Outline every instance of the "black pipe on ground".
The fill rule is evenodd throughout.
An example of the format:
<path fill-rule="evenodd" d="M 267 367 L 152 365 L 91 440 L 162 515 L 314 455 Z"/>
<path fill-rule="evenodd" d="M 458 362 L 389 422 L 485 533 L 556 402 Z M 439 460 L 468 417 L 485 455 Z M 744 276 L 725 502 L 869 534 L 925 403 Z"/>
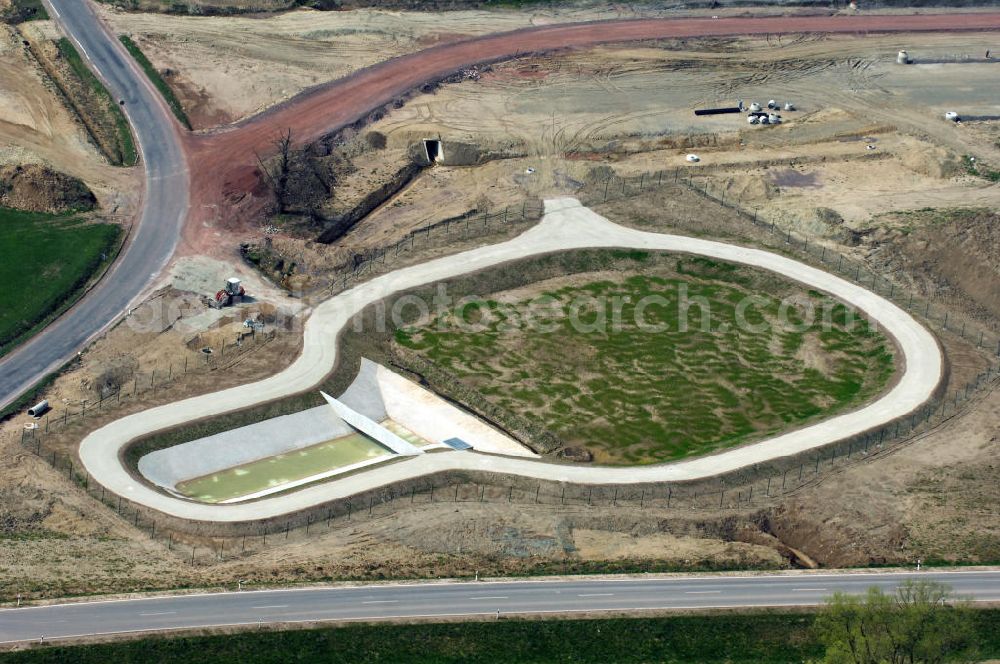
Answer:
<path fill-rule="evenodd" d="M 696 116 L 713 115 L 721 114 L 738 113 L 742 110 L 738 107 L 727 107 L 725 108 L 696 109 L 694 112 Z"/>

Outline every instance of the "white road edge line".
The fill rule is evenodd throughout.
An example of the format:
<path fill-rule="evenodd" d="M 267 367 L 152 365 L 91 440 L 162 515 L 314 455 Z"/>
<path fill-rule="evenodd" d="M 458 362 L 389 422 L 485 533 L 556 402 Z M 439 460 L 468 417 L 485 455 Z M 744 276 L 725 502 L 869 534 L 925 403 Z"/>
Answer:
<path fill-rule="evenodd" d="M 357 591 L 388 588 L 469 586 L 469 581 L 444 581 L 427 583 L 393 584 L 389 583 L 334 586 L 295 587 L 248 591 L 201 592 L 186 594 L 172 594 L 143 597 L 67 602 L 29 606 L 0 608 L 0 614 L 6 611 L 22 612 L 36 610 L 115 603 L 212 597 L 221 597 L 229 595 L 245 595 L 251 592 L 262 594 L 297 592 L 316 592 Z M 922 577 L 928 574 L 908 570 L 887 572 L 869 571 L 846 573 L 825 572 L 812 574 L 791 574 L 775 573 L 763 575 L 746 574 L 742 575 L 732 575 L 722 574 L 710 576 L 642 576 L 614 579 L 615 583 L 685 582 L 714 580 L 755 581 L 762 579 L 779 580 L 802 578 L 854 578 L 895 576 L 900 578 L 917 576 Z M 549 584 L 563 584 L 581 582 L 597 584 L 608 581 L 599 577 L 589 577 L 582 579 L 570 577 L 550 579 L 542 578 L 527 580 L 494 579 L 478 581 L 479 585 L 501 585 L 514 583 Z M 1000 569 L 969 570 L 968 569 L 932 571 L 930 575 L 964 575 L 977 574 L 1000 575 Z M 892 583 L 894 579 L 886 579 L 884 583 Z"/>
<path fill-rule="evenodd" d="M 178 626 L 123 630 L 84 634 L 65 635 L 48 637 L 49 641 L 127 634 L 149 634 L 167 631 L 210 629 L 228 627 L 246 627 L 259 626 L 259 621 L 247 622 L 221 623 L 202 625 Z M 369 616 L 348 618 L 281 620 L 281 624 L 324 623 L 351 622 L 408 618 L 441 618 L 483 616 L 493 616 L 495 612 L 484 612 L 424 614 L 413 614 Z M 600 609 L 602 608 L 511 611 L 508 615 L 532 615 L 569 614 L 612 611 L 619 612 L 641 612 L 671 610 L 684 610 L 684 607 L 641 607 Z M 733 609 L 816 606 L 816 604 L 780 603 L 775 602 L 757 607 L 733 604 L 729 605 L 713 605 L 698 607 L 702 609 Z M 23 643 L 36 640 L 35 636 L 31 638 L 0 641 L 0 645 Z M 972 603 L 996 603 L 991 599 L 973 599 Z"/>
<path fill-rule="evenodd" d="M 495 611 L 484 612 L 479 611 L 464 613 L 447 613 L 380 615 L 325 619 L 315 618 L 277 621 L 284 624 L 356 622 L 410 618 L 440 618 L 486 616 L 495 616 Z M 204 625 L 160 627 L 144 629 L 136 629 L 46 637 L 47 641 L 52 641 L 88 637 L 97 637 L 113 635 L 155 633 L 166 631 L 210 629 L 228 627 L 257 627 L 261 623 L 257 621 L 247 622 L 219 623 Z M 510 611 L 507 615 L 539 615 L 588 613 L 596 611 L 605 612 L 609 611 L 620 612 L 641 612 L 671 610 L 683 610 L 683 607 L 643 607 L 617 608 L 609 609 L 596 608 Z M 766 608 L 781 607 L 813 606 L 813 604 L 783 603 L 766 604 Z M 749 608 L 742 605 L 712 605 L 698 608 L 709 609 Z M 33 637 L 24 639 L 0 641 L 0 645 L 21 643 L 38 640 Z"/>
<path fill-rule="evenodd" d="M 478 596 L 474 597 L 469 597 L 468 600 L 504 600 L 510 598 L 507 596 Z"/>
<path fill-rule="evenodd" d="M 609 596 L 613 596 L 615 593 L 588 593 L 586 594 L 578 594 L 577 597 L 594 597 Z"/>

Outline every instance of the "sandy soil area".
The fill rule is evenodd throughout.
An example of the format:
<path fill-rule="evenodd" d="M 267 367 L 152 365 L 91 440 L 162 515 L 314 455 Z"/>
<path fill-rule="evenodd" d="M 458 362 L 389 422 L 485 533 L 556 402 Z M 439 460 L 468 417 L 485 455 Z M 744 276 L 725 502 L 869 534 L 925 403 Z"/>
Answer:
<path fill-rule="evenodd" d="M 312 86 L 349 75 L 359 69 L 399 55 L 467 37 L 551 23 L 653 15 L 657 13 L 623 6 L 544 10 L 418 12 L 369 9 L 335 12 L 297 10 L 262 19 L 254 16 L 216 17 L 193 17 L 122 12 L 102 5 L 102 11 L 116 31 L 132 35 L 158 69 L 171 71 L 170 82 L 179 91 L 196 129 L 228 123 L 257 113 Z"/>
<path fill-rule="evenodd" d="M 850 221 L 890 209 L 948 205 L 983 205 L 992 195 L 980 183 L 957 179 L 962 154 L 976 154 L 989 163 L 1000 163 L 1000 147 L 982 138 L 995 132 L 995 121 L 965 122 L 961 128 L 943 120 L 943 108 L 956 108 L 977 118 L 997 112 L 984 89 L 995 65 L 986 61 L 896 66 L 894 56 L 901 47 L 926 60 L 977 58 L 996 39 L 993 33 L 921 35 L 918 50 L 911 34 L 861 38 L 846 35 L 658 41 L 618 47 L 609 46 L 502 62 L 481 75 L 411 99 L 369 127 L 387 135 L 390 149 L 400 150 L 429 137 L 470 143 L 482 149 L 524 156 L 475 168 L 432 169 L 368 219 L 343 241 L 352 245 L 473 209 L 477 200 L 500 206 L 524 196 L 570 194 L 594 164 L 568 166 L 562 159 L 611 161 L 623 173 L 681 165 L 684 153 L 697 149 L 705 166 L 746 164 L 745 171 L 725 174 L 736 188 L 757 187 L 767 211 L 778 218 L 820 206 L 834 208 Z M 230 169 L 222 182 L 208 183 L 195 195 L 214 199 L 209 208 L 199 208 L 185 241 L 193 250 L 234 255 L 238 241 L 260 239 L 259 221 L 266 215 L 269 188 L 248 169 Z M 150 36 L 159 22 L 176 26 L 178 36 L 194 29 L 212 32 L 215 21 L 251 21 L 250 30 L 275 25 L 261 52 L 297 54 L 305 47 L 291 35 L 304 24 L 301 11 L 264 20 L 246 18 L 206 19 L 128 14 L 114 15 L 111 21 L 139 22 Z M 738 99 L 764 101 L 773 98 L 793 101 L 799 110 L 785 114 L 785 126 L 775 128 L 750 127 L 739 114 L 697 119 L 692 108 L 732 104 Z M 263 124 L 194 141 L 198 161 L 226 153 L 228 170 L 251 140 L 259 150 L 272 150 L 276 134 L 267 139 Z M 779 159 L 818 162 L 820 187 L 784 187 L 776 197 L 769 174 L 759 172 L 761 163 Z M 236 50 L 227 57 L 234 64 L 256 62 L 254 71 L 223 77 L 250 90 L 263 86 L 270 75 L 286 81 L 280 61 L 261 63 Z M 182 45 L 169 43 L 174 58 L 194 52 L 194 65 L 211 60 L 197 49 L 220 44 L 200 32 Z M 204 83 L 205 98 L 222 104 L 240 98 L 222 84 Z M 364 21 L 364 13 L 316 14 L 317 21 Z M 822 164 L 891 154 L 893 163 Z M 177 78 L 184 76 L 185 64 L 164 63 Z M 254 104 L 267 105 L 282 97 L 264 95 Z M 205 232 L 226 229 L 221 244 Z M 461 11 L 447 20 L 472 19 Z M 374 11 L 379 20 L 397 19 Z M 423 18 L 408 29 L 427 26 Z M 320 79 L 344 72 L 329 70 Z M 653 150 L 644 156 L 624 154 Z M 267 121 L 277 127 L 277 115 Z"/>
<path fill-rule="evenodd" d="M 141 190 L 141 173 L 136 169 L 122 169 L 109 166 L 88 139 L 85 131 L 76 118 L 72 116 L 22 41 L 44 38 L 51 35 L 51 25 L 46 22 L 30 22 L 16 28 L 0 24 L 0 161 L 13 164 L 40 163 L 83 180 L 95 193 L 103 210 L 110 214 L 125 215 L 136 207 L 137 192 Z"/>

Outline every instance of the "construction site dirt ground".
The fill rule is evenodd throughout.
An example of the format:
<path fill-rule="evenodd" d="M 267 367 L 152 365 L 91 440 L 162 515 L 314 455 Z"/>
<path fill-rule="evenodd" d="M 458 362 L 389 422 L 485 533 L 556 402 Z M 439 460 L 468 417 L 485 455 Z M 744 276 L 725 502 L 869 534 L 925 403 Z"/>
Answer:
<path fill-rule="evenodd" d="M 912 563 L 915 559 L 996 562 L 1000 517 L 989 507 L 999 499 L 996 462 L 1000 396 L 995 391 L 971 404 L 964 414 L 890 456 L 844 469 L 770 507 L 691 514 L 682 510 L 508 505 L 501 503 L 417 504 L 322 534 L 271 543 L 268 549 L 236 559 L 191 565 L 183 544 L 170 549 L 92 498 L 19 443 L 19 431 L 8 425 L 0 455 L 4 565 L 0 565 L 0 585 L 5 600 L 17 592 L 40 597 L 96 592 L 123 592 L 156 588 L 231 585 L 237 577 L 257 584 L 332 579 L 369 579 L 575 572 L 785 568 L 791 564 L 827 566 Z M 188 384 L 183 377 L 128 408 L 142 408 L 274 372 L 293 354 L 297 336 L 288 333 L 283 345 L 265 346 L 231 369 Z M 955 382 L 965 381 L 982 364 L 981 352 L 945 338 Z M 108 364 L 101 342 L 83 357 L 87 372 L 70 372 L 56 388 L 87 393 L 82 380 Z M 726 218 L 707 209 L 700 230 L 684 218 L 687 231 L 725 235 Z M 667 210 L 654 195 L 629 202 L 640 210 Z M 676 230 L 677 220 L 663 219 L 661 230 Z M 625 211 L 604 212 L 627 223 Z M 116 409 L 89 426 L 124 413 Z M 693 194 L 688 204 L 704 206 L 704 200 Z M 687 197 L 675 191 L 669 198 L 682 203 Z M 137 343 L 136 337 L 122 337 L 121 343 Z M 175 352 L 191 352 L 177 341 Z"/>
<path fill-rule="evenodd" d="M 0 24 L 0 164 L 41 164 L 83 180 L 96 194 L 102 211 L 107 215 L 125 218 L 137 209 L 142 186 L 140 169 L 117 168 L 109 165 L 89 140 L 83 127 L 67 108 L 51 82 L 24 44 L 24 40 L 51 38 L 56 34 L 46 22 L 34 22 L 15 27 Z"/>
<path fill-rule="evenodd" d="M 967 174 L 960 157 L 969 153 L 1000 167 L 998 121 L 945 122 L 946 109 L 982 117 L 1000 114 L 989 93 L 999 64 L 982 62 L 894 65 L 895 52 L 904 47 L 919 59 L 979 58 L 998 34 L 787 38 L 777 41 L 741 39 L 631 45 L 522 58 L 410 100 L 367 129 L 385 133 L 392 151 L 429 136 L 517 154 L 474 166 L 434 166 L 329 247 L 297 234 L 267 231 L 277 248 L 317 269 L 317 280 L 350 254 L 396 241 L 414 228 L 477 208 L 485 199 L 490 208 L 570 192 L 596 177 L 688 167 L 683 155 L 696 151 L 702 159 L 689 173 L 778 223 L 881 268 L 889 249 L 903 258 L 885 268 L 906 283 L 919 272 L 921 293 L 957 295 L 953 307 L 964 314 L 981 313 L 999 279 L 995 233 L 976 226 L 944 253 L 925 254 L 939 227 L 933 216 L 902 218 L 900 210 L 998 207 L 1000 187 Z M 192 566 L 183 550 L 170 550 L 102 505 L 19 443 L 24 417 L 5 423 L 0 439 L 0 600 L 150 589 L 355 578 L 364 579 L 591 571 L 784 567 L 791 547 L 821 566 L 911 563 L 917 559 L 996 563 L 1000 558 L 1000 466 L 1000 395 L 993 391 L 926 436 L 887 457 L 849 467 L 766 508 L 693 515 L 675 511 L 465 503 L 420 505 L 239 558 Z M 552 21 L 611 17 L 601 11 L 418 14 L 372 11 L 324 13 L 298 11 L 267 18 L 215 18 L 128 14 L 102 8 L 117 31 L 132 34 L 175 89 L 199 128 L 245 118 L 303 89 L 383 59 L 457 37 Z M 233 342 L 247 316 L 296 321 L 309 307 L 239 264 L 237 245 L 264 239 L 266 220 L 252 219 L 228 228 L 207 228 L 203 246 L 191 244 L 138 318 L 170 299 L 186 306 L 186 316 L 151 316 L 161 323 L 138 330 L 123 323 L 82 354 L 80 365 L 60 377 L 47 395 L 52 403 L 77 408 L 98 399 L 102 384 L 169 378 L 158 389 L 88 422 L 88 428 L 127 412 L 263 377 L 288 365 L 301 341 L 295 322 L 227 368 L 185 376 L 177 367 L 206 359 L 202 349 Z M 133 210 L 138 170 L 107 167 L 43 80 L 24 58 L 20 35 L 55 35 L 50 22 L 5 30 L 0 52 L 0 154 L 5 161 L 38 161 L 86 180 L 107 210 Z M 668 206 L 652 197 L 629 210 L 600 210 L 623 224 L 638 214 L 654 229 L 734 238 L 726 221 L 700 199 L 678 195 L 690 225 L 656 217 Z M 746 101 L 791 100 L 799 107 L 782 127 L 750 127 L 740 113 L 696 120 L 692 107 L 731 105 L 738 96 Z M 232 271 L 260 301 L 218 314 L 200 302 Z M 515 228 L 469 240 L 447 235 L 385 267 L 499 240 Z M 954 344 L 949 353 L 956 382 L 968 379 L 983 358 Z M 951 269 L 970 242 L 980 245 L 978 262 Z M 836 211 L 842 225 L 818 218 L 817 207 Z"/>
<path fill-rule="evenodd" d="M 916 560 L 995 563 L 1000 527 L 996 457 L 1000 445 L 994 424 L 1000 416 L 1000 395 L 992 393 L 971 412 L 885 459 L 852 467 L 770 509 L 692 517 L 675 511 L 467 503 L 422 505 L 278 546 L 237 560 L 190 566 L 180 545 L 170 552 L 58 475 L 48 464 L 13 443 L 5 444 L 3 467 L 3 545 L 0 549 L 0 591 L 7 602 L 20 592 L 26 597 L 53 597 L 84 593 L 114 593 L 177 587 L 233 586 L 238 578 L 252 585 L 334 579 L 371 579 L 548 573 L 782 568 L 790 564 L 778 551 L 797 550 L 820 565 L 914 564 Z"/>
<path fill-rule="evenodd" d="M 178 93 L 195 128 L 201 129 L 238 120 L 259 112 L 303 90 L 395 56 L 478 35 L 567 22 L 678 16 L 739 15 L 746 9 L 670 9 L 631 4 L 582 3 L 578 5 L 442 11 L 413 11 L 364 7 L 347 11 L 317 11 L 302 9 L 276 14 L 263 19 L 261 15 L 213 16 L 183 16 L 153 13 L 125 12 L 104 4 L 99 9 L 116 31 L 132 36 L 159 70 L 168 72 L 168 79 Z M 754 15 L 798 13 L 802 8 L 754 8 Z"/>
<path fill-rule="evenodd" d="M 387 136 L 389 148 L 404 149 L 428 137 L 471 144 L 483 151 L 516 156 L 471 167 L 438 167 L 426 171 L 401 193 L 380 207 L 340 243 L 358 249 L 398 239 L 412 228 L 486 204 L 499 206 L 528 197 L 569 193 L 602 162 L 622 174 L 685 165 L 684 154 L 695 150 L 702 159 L 699 168 L 725 171 L 729 186 L 748 191 L 747 201 L 780 218 L 804 217 L 816 207 L 835 208 L 850 224 L 887 210 L 987 204 L 994 195 L 985 182 L 963 177 L 962 155 L 976 155 L 987 163 L 1000 163 L 1000 130 L 995 119 L 956 124 L 943 120 L 944 111 L 959 109 L 963 115 L 987 119 L 999 113 L 988 92 L 997 62 L 981 58 L 998 37 L 992 33 L 921 35 L 916 48 L 913 36 L 790 36 L 779 39 L 666 40 L 650 44 L 612 46 L 520 58 L 412 98 L 367 128 Z M 264 20 L 245 18 L 198 18 L 113 12 L 109 19 L 118 30 L 149 41 L 147 53 L 183 98 L 184 86 L 175 82 L 199 67 L 221 80 L 201 82 L 201 104 L 235 104 L 242 95 L 255 95 L 253 109 L 265 108 L 315 83 L 422 46 L 418 39 L 395 50 L 380 49 L 370 30 L 397 40 L 431 26 L 426 14 L 404 29 L 395 24 L 399 17 L 376 11 L 335 13 L 293 12 Z M 260 240 L 266 220 L 257 211 L 240 214 L 216 211 L 204 225 L 190 230 L 185 239 L 190 250 L 233 258 L 238 241 Z M 693 107 L 733 105 L 738 98 L 763 102 L 776 97 L 793 102 L 799 110 L 783 113 L 784 127 L 752 127 L 740 114 L 695 118 Z M 473 35 L 487 29 L 481 11 L 442 14 L 436 26 L 454 23 L 456 33 Z M 798 160 L 805 179 L 781 186 L 762 168 L 775 160 Z M 328 22 L 333 37 L 315 52 L 346 70 L 326 68 L 300 55 Z M 268 35 L 227 48 L 226 35 L 232 21 Z M 315 77 L 297 87 L 285 68 L 295 66 Z M 908 47 L 917 64 L 897 66 L 895 52 Z M 227 67 L 248 66 L 237 76 L 209 63 L 224 57 Z M 355 34 L 374 50 L 362 54 L 349 48 Z M 502 14 L 515 27 L 530 14 Z M 272 77 L 285 86 L 267 93 Z M 227 121 L 247 116 L 247 111 L 228 113 Z M 239 81 L 240 93 L 227 88 Z"/>

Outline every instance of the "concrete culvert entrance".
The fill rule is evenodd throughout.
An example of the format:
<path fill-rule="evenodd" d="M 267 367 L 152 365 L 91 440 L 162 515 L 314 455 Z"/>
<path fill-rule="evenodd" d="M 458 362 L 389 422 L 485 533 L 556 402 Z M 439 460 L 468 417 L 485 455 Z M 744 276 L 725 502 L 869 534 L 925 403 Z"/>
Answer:
<path fill-rule="evenodd" d="M 441 140 L 429 139 L 424 139 L 423 142 L 427 159 L 430 164 L 443 161 L 443 148 Z"/>

